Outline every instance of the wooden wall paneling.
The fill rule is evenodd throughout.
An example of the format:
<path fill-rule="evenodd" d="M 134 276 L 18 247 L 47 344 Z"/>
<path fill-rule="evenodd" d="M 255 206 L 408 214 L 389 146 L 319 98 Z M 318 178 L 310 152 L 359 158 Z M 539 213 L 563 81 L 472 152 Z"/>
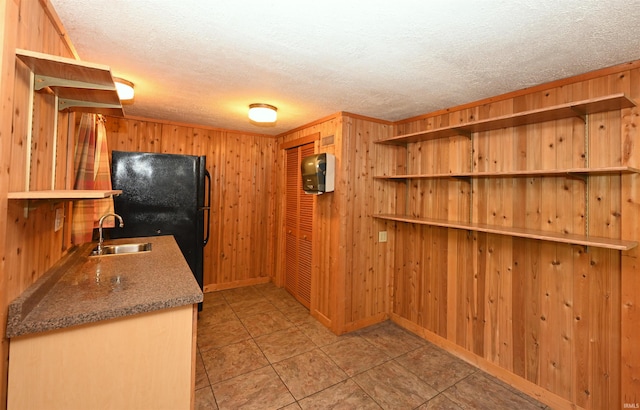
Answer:
<path fill-rule="evenodd" d="M 259 255 L 260 251 L 258 247 L 252 250 L 249 236 L 253 228 L 251 221 L 252 209 L 258 204 L 253 200 L 252 189 L 253 191 L 252 178 L 253 172 L 247 172 L 246 163 L 252 163 L 251 142 L 239 136 L 235 140 L 238 146 L 235 158 L 234 171 L 237 176 L 237 198 L 235 220 L 235 224 L 238 228 L 235 238 L 234 249 L 237 255 L 250 255 L 253 251 Z M 232 269 L 239 274 L 237 280 L 246 280 L 251 278 L 251 258 L 244 258 L 235 260 L 235 265 Z M 260 268 L 255 271 L 260 277 Z M 236 252 L 240 249 L 240 253 Z"/>
<path fill-rule="evenodd" d="M 30 189 L 34 190 L 51 189 L 51 178 L 53 170 L 54 127 L 55 119 L 58 113 L 53 95 L 37 92 L 36 91 L 34 100 L 33 117 L 33 129 L 31 146 L 30 177 Z"/>
<path fill-rule="evenodd" d="M 351 296 L 346 300 L 352 300 L 352 306 L 345 309 L 350 317 L 347 321 L 351 326 L 362 327 L 360 323 L 373 320 L 379 321 L 381 315 L 386 314 L 385 275 L 386 268 L 385 259 L 374 258 L 379 252 L 376 238 L 378 234 L 371 216 L 375 211 L 375 185 L 372 178 L 374 158 L 373 140 L 387 135 L 386 126 L 359 118 L 351 118 L 345 115 L 345 127 L 349 129 L 350 149 L 343 145 L 350 161 L 353 166 L 349 183 L 354 193 L 351 197 L 349 212 L 353 221 L 353 241 L 351 251 L 353 255 L 350 268 L 353 273 L 351 284 L 347 283 L 344 289 L 351 289 Z"/>
<path fill-rule="evenodd" d="M 0 2 L 0 43 L 2 47 L 0 57 L 0 98 L 3 102 L 0 106 L 0 159 L 3 165 L 0 171 L 0 209 L 7 213 L 0 218 L 0 331 L 2 336 L 0 339 L 0 409 L 6 409 L 8 369 L 9 341 L 5 336 L 7 319 L 7 306 L 16 295 L 16 281 L 9 277 L 8 263 L 12 248 L 8 245 L 18 238 L 7 240 L 8 226 L 10 222 L 8 218 L 8 208 L 10 205 L 6 195 L 12 189 L 13 179 L 11 175 L 11 153 L 14 145 L 13 141 L 18 123 L 14 124 L 14 118 L 17 114 L 15 110 L 16 106 L 15 97 L 23 93 L 15 93 L 15 88 L 19 82 L 15 79 L 17 75 L 16 68 L 15 49 L 17 38 L 18 4 L 11 1 Z"/>
<path fill-rule="evenodd" d="M 351 320 L 351 316 L 347 310 L 352 306 L 348 300 L 351 294 L 353 273 L 349 262 L 352 258 L 353 228 L 354 221 L 349 219 L 351 215 L 351 202 L 350 194 L 354 190 L 350 185 L 354 170 L 354 165 L 349 163 L 350 153 L 353 148 L 352 133 L 353 131 L 342 114 L 336 118 L 336 128 L 340 128 L 341 134 L 336 136 L 335 150 L 336 160 L 336 172 L 335 191 L 332 198 L 335 208 L 331 209 L 336 212 L 332 216 L 337 218 L 331 222 L 339 224 L 332 231 L 331 241 L 333 242 L 332 251 L 337 252 L 334 258 L 336 271 L 333 276 L 331 286 L 334 291 L 332 302 L 335 308 L 332 320 L 333 331 L 339 335 L 350 330 L 347 325 Z"/>
<path fill-rule="evenodd" d="M 356 163 L 359 131 L 351 118 L 342 116 L 342 123 L 343 135 L 341 146 L 341 155 L 339 160 L 340 176 L 336 188 L 340 190 L 336 192 L 340 206 L 339 212 L 341 223 L 340 245 L 344 256 L 338 257 L 343 267 L 341 271 L 342 275 L 340 290 L 344 295 L 344 305 L 340 307 L 344 325 L 354 322 L 354 310 L 358 309 L 358 300 L 354 300 L 354 294 L 360 289 L 356 282 L 356 277 L 360 275 L 354 259 L 359 261 L 359 257 L 356 253 L 356 245 L 357 235 L 355 231 L 356 227 L 354 199 L 358 192 L 355 180 L 359 171 Z"/>
<path fill-rule="evenodd" d="M 206 155 L 207 167 L 212 177 L 210 236 L 209 242 L 205 249 L 205 291 L 209 291 L 267 281 L 274 267 L 272 258 L 267 250 L 273 234 L 265 227 L 272 223 L 273 215 L 270 198 L 273 194 L 270 165 L 273 161 L 275 139 L 271 138 L 167 123 L 159 123 L 152 120 L 136 119 L 129 120 L 110 117 L 107 121 L 109 148 L 119 150 L 194 155 Z"/>
<path fill-rule="evenodd" d="M 224 178 L 222 181 L 222 199 L 220 209 L 220 234 L 221 242 L 220 279 L 222 283 L 233 283 L 237 282 L 239 274 L 236 270 L 236 256 L 234 252 L 234 247 L 237 236 L 238 198 L 233 193 L 237 191 L 239 172 L 236 168 L 239 156 L 237 152 L 238 148 L 236 145 L 237 141 L 231 141 L 236 136 L 230 136 L 230 139 L 225 138 L 223 146 L 222 156 L 223 172 Z"/>
<path fill-rule="evenodd" d="M 446 246 L 447 288 L 446 304 L 447 308 L 446 321 L 446 337 L 450 340 L 465 346 L 467 339 L 467 326 L 473 316 L 469 308 L 468 297 L 464 292 L 468 278 L 459 276 L 459 272 L 464 271 L 463 266 L 468 266 L 466 257 L 471 253 L 468 247 L 468 241 L 469 233 L 456 230 L 448 230 L 448 238 Z M 469 221 L 472 180 L 452 180 L 448 181 L 446 192 L 448 196 L 447 207 L 448 214 L 446 216 L 447 220 Z M 449 172 L 468 172 L 472 171 L 473 147 L 473 139 L 465 136 L 449 139 Z M 453 113 L 450 117 L 454 118 L 458 115 L 467 117 L 474 117 L 465 110 L 465 114 L 459 113 Z M 463 117 L 458 121 L 451 119 L 450 123 L 463 122 Z"/>
<path fill-rule="evenodd" d="M 512 306 L 512 265 L 513 239 L 507 236 L 489 235 L 490 249 L 487 255 L 492 263 L 488 272 L 492 275 L 489 282 L 487 299 L 489 311 L 493 316 L 489 322 L 492 328 L 489 339 L 492 350 L 492 359 L 508 370 L 512 370 L 513 366 L 512 347 L 512 320 L 511 314 Z M 513 226 L 513 180 L 508 178 L 495 178 L 489 180 L 489 191 L 479 192 L 489 204 L 489 213 L 486 217 L 487 222 L 494 225 Z M 490 159 L 490 168 L 494 170 L 510 170 L 515 168 L 513 162 L 514 136 L 516 131 L 512 128 L 492 131 L 489 139 Z M 513 113 L 513 103 L 510 99 L 495 107 L 491 106 L 490 115 L 497 116 Z"/>
<path fill-rule="evenodd" d="M 447 338 L 496 362 L 500 367 L 511 371 L 584 408 L 595 409 L 614 397 L 616 386 L 626 383 L 620 379 L 621 366 L 619 356 L 606 351 L 600 341 L 606 339 L 614 343 L 621 331 L 613 308 L 596 308 L 593 301 L 607 296 L 613 306 L 624 303 L 620 288 L 625 275 L 620 276 L 620 264 L 630 272 L 634 270 L 633 258 L 621 263 L 619 253 L 566 245 L 554 245 L 543 241 L 517 240 L 509 244 L 479 233 L 475 237 L 472 264 L 476 283 L 467 282 L 464 273 L 454 274 L 459 263 L 462 241 L 447 240 L 447 251 L 458 253 L 458 258 L 449 255 L 445 264 L 450 270 L 446 286 L 455 286 L 447 291 L 448 313 L 457 317 L 447 317 Z M 625 207 L 635 207 L 633 199 L 625 200 L 627 180 L 636 176 L 589 177 L 586 181 L 564 177 L 542 178 L 524 178 L 512 181 L 473 181 L 473 218 L 498 223 L 511 218 L 515 226 L 563 232 L 585 233 L 585 220 L 589 219 L 590 235 L 616 237 L 635 236 L 630 231 L 626 234 L 623 225 Z M 475 136 L 474 163 L 477 169 L 547 169 L 585 166 L 585 124 L 577 118 L 517 128 L 506 146 L 508 153 L 501 152 L 491 143 L 504 136 L 494 131 L 487 141 L 481 133 Z M 423 318 L 430 300 L 412 289 L 423 286 L 427 291 L 433 288 L 432 276 L 416 274 L 427 265 L 434 267 L 433 255 L 425 250 L 398 245 L 395 259 L 393 312 L 426 330 L 437 334 L 428 315 Z M 596 77 L 577 83 L 566 82 L 556 88 L 550 87 L 514 98 L 514 109 L 520 111 L 617 92 L 627 92 L 633 82 L 633 73 L 614 73 L 602 79 Z M 625 113 L 615 112 L 589 115 L 589 152 L 598 154 L 597 162 L 590 158 L 592 167 L 620 164 L 632 152 L 630 139 L 620 141 L 617 129 L 634 128 L 625 124 Z M 440 210 L 438 197 L 431 189 L 439 189 L 442 185 L 409 181 L 408 214 L 426 214 L 432 216 Z M 482 320 L 490 326 L 493 319 L 498 324 L 496 333 L 482 327 L 468 333 L 463 313 L 466 309 L 459 300 L 474 300 L 466 296 L 482 288 L 479 315 L 490 315 Z M 412 172 L 432 172 L 434 155 L 442 154 L 437 144 L 422 142 L 409 152 L 409 162 L 414 161 Z M 436 248 L 439 244 L 432 232 L 399 224 L 396 230 L 396 243 L 428 241 Z M 416 132 L 441 120 L 436 116 L 398 124 L 399 133 Z M 483 202 L 478 193 L 489 191 L 501 201 L 499 206 Z M 605 265 L 603 283 L 595 283 L 594 264 Z M 481 117 L 497 106 L 476 106 L 477 117 Z M 498 294 L 501 305 L 494 311 L 490 305 L 490 298 Z M 491 275 L 499 270 L 510 273 L 511 281 Z M 449 219 L 459 203 L 449 200 L 447 206 Z M 497 360 L 486 351 L 491 342 L 498 350 Z M 601 376 L 605 373 L 615 374 L 604 384 Z M 631 309 L 623 307 L 622 314 L 632 318 Z M 447 191 L 453 199 L 454 185 L 449 184 Z M 507 330 L 503 323 L 504 317 L 512 321 Z M 595 143 L 594 131 L 604 135 Z M 448 160 L 455 164 L 455 157 L 450 150 Z M 598 234 L 592 229 L 597 224 L 600 230 Z M 416 251 L 424 252 L 423 256 L 415 256 Z M 496 251 L 500 257 L 489 256 Z"/>
<path fill-rule="evenodd" d="M 214 170 L 216 170 L 212 183 L 212 187 L 217 187 L 212 198 L 212 212 L 215 208 L 215 221 L 218 225 L 212 231 L 216 235 L 218 246 L 210 251 L 215 252 L 213 259 L 214 263 L 213 283 L 232 283 L 233 279 L 230 275 L 232 273 L 226 267 L 231 254 L 225 252 L 226 243 L 229 239 L 225 237 L 224 221 L 226 208 L 232 206 L 227 203 L 230 199 L 232 190 L 230 190 L 226 180 L 230 177 L 227 173 L 227 142 L 226 138 L 217 138 L 213 141 L 214 150 L 212 164 Z"/>
<path fill-rule="evenodd" d="M 491 312 L 487 293 L 490 283 L 488 282 L 491 277 L 488 264 L 491 247 L 489 243 L 489 234 L 478 233 L 474 236 L 477 238 L 473 256 L 474 277 L 478 279 L 474 285 L 475 289 L 476 301 L 479 319 L 474 325 L 473 334 L 473 352 L 485 358 L 491 353 L 491 347 L 487 335 L 487 329 L 491 327 Z M 488 207 L 488 192 L 489 182 L 485 179 L 472 179 L 472 209 L 471 214 L 472 222 L 487 223 L 486 219 L 489 212 Z M 480 132 L 473 135 L 474 143 L 473 170 L 482 172 L 490 170 L 490 159 L 489 144 L 490 132 Z M 483 105 L 477 109 L 477 119 L 483 119 L 488 118 L 490 114 L 490 105 Z"/>
<path fill-rule="evenodd" d="M 162 127 L 160 145 L 160 153 L 176 154 L 181 155 L 186 154 L 187 146 L 189 145 L 187 141 L 192 133 L 192 128 L 182 126 L 167 124 L 163 124 Z"/>
<path fill-rule="evenodd" d="M 530 248 L 531 242 L 538 243 L 538 241 L 530 241 L 518 238 L 513 238 L 512 248 L 511 287 L 511 333 L 512 337 L 511 348 L 512 372 L 523 378 L 526 378 L 528 365 L 528 354 L 527 345 L 529 341 L 528 324 L 532 322 L 527 314 L 531 302 L 531 290 L 528 286 L 531 273 L 527 264 L 527 255 Z M 512 220 L 513 226 L 524 227 L 527 223 L 527 210 L 532 205 L 528 201 L 527 195 L 529 184 L 529 178 L 513 178 L 511 185 L 513 191 L 512 204 L 513 202 Z M 527 164 L 529 154 L 528 147 L 532 138 L 530 131 L 535 130 L 534 126 L 524 126 L 513 129 L 512 166 L 514 170 L 524 170 L 529 169 Z M 524 111 L 528 109 L 526 98 L 518 97 L 513 99 L 513 112 Z"/>
<path fill-rule="evenodd" d="M 19 48 L 70 57 L 69 51 L 46 10 L 48 3 L 7 1 L 2 3 L 0 13 L 2 45 L 2 70 L 1 91 L 3 106 L 0 134 L 2 143 L 0 154 L 5 165 L 0 182 L 0 209 L 4 209 L 6 213 L 0 220 L 0 246 L 2 250 L 2 267 L 0 271 L 0 312 L 6 312 L 7 305 L 37 279 L 54 263 L 61 257 L 69 242 L 63 234 L 53 232 L 54 206 L 40 206 L 25 218 L 24 204 L 18 201 L 7 201 L 7 192 L 40 188 L 51 189 L 52 177 L 54 123 L 52 119 L 59 113 L 52 103 L 53 97 L 40 94 L 34 96 L 36 103 L 31 107 L 29 103 L 29 70 L 15 59 L 15 49 Z M 6 386 L 8 351 L 8 342 L 2 331 L 2 357 L 0 368 L 0 408 L 4 408 L 6 401 Z M 26 136 L 28 127 L 28 117 L 34 107 L 37 118 L 33 129 L 37 144 L 33 157 L 27 158 Z M 33 162 L 32 184 L 28 185 L 26 180 L 27 168 Z M 4 330 L 6 321 L 6 313 L 0 313 L 0 320 Z M 5 242 L 3 238 L 11 238 L 11 242 Z"/>
<path fill-rule="evenodd" d="M 621 407 L 619 393 L 620 357 L 618 353 L 620 348 L 619 318 L 620 312 L 619 306 L 620 290 L 618 283 L 620 274 L 619 253 L 594 248 L 590 253 L 591 262 L 590 277 L 590 299 L 592 306 L 589 310 L 591 328 L 590 335 L 592 346 L 590 351 L 591 367 L 591 387 L 590 402 L 591 408 Z M 589 177 L 589 220 L 588 224 L 589 234 L 596 236 L 620 237 L 620 196 L 619 176 Z M 613 112 L 589 115 L 589 135 L 588 158 L 590 167 L 605 164 L 617 165 L 621 163 L 620 112 Z M 610 78 L 604 78 L 590 81 L 590 92 L 598 95 L 609 92 L 611 85 Z M 599 305 L 598 309 L 594 309 L 593 302 Z"/>
<path fill-rule="evenodd" d="M 27 142 L 28 124 L 28 118 L 33 109 L 29 106 L 30 72 L 27 67 L 15 59 L 15 49 L 12 53 L 15 67 L 15 81 L 13 85 L 13 108 L 14 114 L 10 153 L 7 159 L 11 176 L 9 180 L 9 191 L 21 191 L 27 189 L 29 186 L 27 179 L 27 167 L 31 160 L 27 158 L 28 148 Z"/>
<path fill-rule="evenodd" d="M 259 164 L 258 171 L 256 178 L 256 188 L 255 195 L 257 199 L 256 207 L 261 210 L 260 218 L 255 225 L 253 238 L 263 237 L 267 242 L 266 246 L 255 240 L 253 242 L 253 246 L 261 248 L 262 254 L 262 261 L 256 261 L 263 270 L 263 277 L 272 278 L 274 274 L 276 255 L 276 222 L 274 217 L 276 207 L 275 180 L 276 170 L 272 167 L 276 157 L 276 152 L 277 140 L 270 138 L 255 138 L 260 147 L 256 151 L 256 164 Z"/>
<path fill-rule="evenodd" d="M 622 255 L 621 296 L 621 367 L 621 402 L 631 404 L 640 403 L 640 349 L 637 342 L 638 334 L 640 327 L 640 311 L 638 307 L 640 303 L 637 290 L 640 289 L 640 268 L 637 257 Z M 638 215 L 638 197 L 635 191 L 634 204 L 636 208 L 635 215 Z"/>
<path fill-rule="evenodd" d="M 640 326 L 640 297 L 637 290 L 640 289 L 640 270 L 638 264 L 638 250 L 634 249 L 623 254 L 621 260 L 621 360 L 622 364 L 621 375 L 621 403 L 640 403 L 640 347 L 637 342 L 638 330 Z M 622 176 L 622 209 L 621 224 L 622 228 L 621 237 L 625 239 L 637 239 L 640 220 L 640 180 L 637 175 Z M 640 163 L 640 151 L 637 147 L 638 131 L 640 124 L 639 112 L 637 108 L 624 110 L 621 133 L 622 147 L 622 164 L 635 166 Z M 634 70 L 629 75 L 630 90 L 629 95 L 637 101 L 640 97 L 640 72 Z"/>
<path fill-rule="evenodd" d="M 590 290 L 591 274 L 590 255 L 585 249 L 577 248 L 574 254 L 573 290 L 572 313 L 573 313 L 571 331 L 573 341 L 572 362 L 572 375 L 573 389 L 570 400 L 580 406 L 586 408 L 591 408 L 590 403 L 593 391 L 590 372 L 591 364 L 590 354 L 592 345 L 590 337 L 592 323 L 590 312 L 591 298 Z"/>

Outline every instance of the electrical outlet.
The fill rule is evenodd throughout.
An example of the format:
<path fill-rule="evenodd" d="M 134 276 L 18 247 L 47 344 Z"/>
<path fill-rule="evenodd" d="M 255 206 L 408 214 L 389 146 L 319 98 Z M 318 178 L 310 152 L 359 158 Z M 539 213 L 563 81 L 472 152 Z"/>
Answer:
<path fill-rule="evenodd" d="M 55 214 L 54 231 L 56 232 L 60 230 L 62 228 L 63 224 L 64 216 L 64 212 L 63 208 L 60 207 L 55 210 Z"/>
<path fill-rule="evenodd" d="M 387 242 L 387 231 L 379 231 L 379 241 L 380 243 Z"/>

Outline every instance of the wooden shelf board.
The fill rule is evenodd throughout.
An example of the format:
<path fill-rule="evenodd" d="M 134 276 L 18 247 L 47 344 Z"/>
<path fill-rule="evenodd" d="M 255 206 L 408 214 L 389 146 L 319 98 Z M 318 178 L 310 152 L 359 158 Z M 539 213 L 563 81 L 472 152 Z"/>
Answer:
<path fill-rule="evenodd" d="M 553 169 L 547 170 L 527 170 L 507 171 L 485 172 L 446 173 L 436 174 L 415 174 L 384 176 L 373 176 L 377 179 L 390 180 L 423 179 L 465 178 L 514 177 L 556 176 L 577 176 L 600 175 L 612 175 L 621 174 L 640 173 L 640 169 L 626 166 L 619 166 L 617 167 L 587 168 Z"/>
<path fill-rule="evenodd" d="M 375 218 L 399 222 L 442 227 L 481 232 L 548 241 L 569 244 L 597 247 L 624 251 L 632 249 L 637 246 L 638 242 L 571 234 L 566 234 L 520 228 L 504 227 L 475 223 L 470 223 L 450 221 L 427 218 L 420 218 L 408 216 L 388 214 L 379 214 L 374 216 Z"/>
<path fill-rule="evenodd" d="M 46 54 L 26 50 L 16 49 L 16 55 L 36 76 L 36 89 L 47 87 L 61 99 L 81 101 L 88 103 L 96 103 L 100 106 L 105 104 L 117 106 L 109 108 L 108 115 L 117 115 L 123 118 L 124 114 L 109 67 L 102 65 Z M 90 112 L 99 112 L 99 108 Z"/>
<path fill-rule="evenodd" d="M 635 106 L 634 102 L 623 94 L 615 94 L 609 96 L 601 97 L 544 108 L 520 112 L 484 120 L 480 120 L 463 124 L 458 124 L 443 128 L 418 132 L 375 141 L 376 143 L 400 145 L 422 141 L 470 134 L 476 132 L 482 132 L 509 127 L 520 126 L 549 121 L 571 118 L 575 118 L 594 113 L 616 110 Z"/>
<path fill-rule="evenodd" d="M 123 190 L 43 190 L 41 191 L 33 191 L 11 192 L 8 193 L 8 199 L 35 200 L 66 200 L 89 199 L 99 199 L 121 194 Z"/>

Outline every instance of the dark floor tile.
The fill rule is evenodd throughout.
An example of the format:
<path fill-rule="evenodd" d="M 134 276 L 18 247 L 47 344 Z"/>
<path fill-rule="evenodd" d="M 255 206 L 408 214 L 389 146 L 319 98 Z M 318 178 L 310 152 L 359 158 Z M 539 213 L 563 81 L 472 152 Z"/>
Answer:
<path fill-rule="evenodd" d="M 198 325 L 197 338 L 197 344 L 200 349 L 201 353 L 211 349 L 224 346 L 246 340 L 251 337 L 239 320 L 236 319 L 212 325 L 208 325 L 202 324 Z"/>
<path fill-rule="evenodd" d="M 195 401 L 194 410 L 217 410 L 218 408 L 215 401 L 211 386 L 207 385 L 206 387 L 199 389 L 195 390 Z"/>
<path fill-rule="evenodd" d="M 198 314 L 198 325 L 199 327 L 222 323 L 227 321 L 234 320 L 238 319 L 236 314 L 226 302 L 219 304 L 209 305 L 205 303 L 203 306 L 203 310 Z"/>
<path fill-rule="evenodd" d="M 203 294 L 203 308 L 205 307 L 214 305 L 219 304 L 226 304 L 227 302 L 223 295 L 221 291 L 214 291 L 212 292 L 208 292 Z"/>
<path fill-rule="evenodd" d="M 274 310 L 266 312 L 260 313 L 242 318 L 241 320 L 247 330 L 254 338 L 281 330 L 283 330 L 294 326 L 294 324 L 290 321 L 278 310 Z"/>
<path fill-rule="evenodd" d="M 297 401 L 286 406 L 281 408 L 280 410 L 301 410 L 301 408 Z"/>
<path fill-rule="evenodd" d="M 237 316 L 241 319 L 258 314 L 269 312 L 277 311 L 276 307 L 264 297 L 260 296 L 259 298 L 245 300 L 229 304 Z"/>
<path fill-rule="evenodd" d="M 543 408 L 531 402 L 510 391 L 486 377 L 482 373 L 478 372 L 453 385 L 442 393 L 461 407 L 467 409 L 504 409 L 537 410 Z"/>
<path fill-rule="evenodd" d="M 236 303 L 263 297 L 260 293 L 255 287 L 251 286 L 241 287 L 219 291 L 223 297 L 229 305 Z"/>
<path fill-rule="evenodd" d="M 546 405 L 538 401 L 534 398 L 520 391 L 497 378 L 489 374 L 482 372 L 483 375 L 488 379 L 494 382 L 522 398 L 541 408 L 546 408 Z"/>
<path fill-rule="evenodd" d="M 347 379 L 348 376 L 330 359 L 320 349 L 316 349 L 284 360 L 273 365 L 274 368 L 293 396 L 298 400 L 318 392 L 328 387 Z"/>
<path fill-rule="evenodd" d="M 214 395 L 218 406 L 221 410 L 254 409 L 258 410 L 277 409 L 296 402 L 271 366 L 266 366 L 261 369 L 212 385 Z"/>
<path fill-rule="evenodd" d="M 416 410 L 465 410 L 456 404 L 444 395 L 440 393 L 439 395 L 431 399 L 426 403 L 417 408 Z M 486 409 L 489 410 L 494 410 L 492 409 Z"/>
<path fill-rule="evenodd" d="M 354 336 L 355 337 L 342 338 L 338 341 L 329 345 L 323 346 L 322 349 L 336 364 L 350 376 L 354 375 L 369 369 L 390 359 L 386 354 L 379 349 L 360 337 Z"/>
<path fill-rule="evenodd" d="M 198 390 L 204 387 L 208 387 L 211 384 L 206 371 L 199 348 L 196 353 L 196 372 L 195 389 Z"/>
<path fill-rule="evenodd" d="M 249 339 L 241 342 L 209 350 L 202 354 L 202 360 L 207 372 L 211 385 L 263 367 L 268 365 L 269 363 L 253 340 Z"/>
<path fill-rule="evenodd" d="M 360 410 L 374 410 L 382 408 L 351 379 L 348 379 L 304 399 L 299 402 L 301 408 L 305 410 L 322 410 L 326 409 L 345 410 L 359 409 Z"/>
<path fill-rule="evenodd" d="M 365 328 L 356 332 L 360 336 L 372 344 L 377 347 L 387 355 L 393 358 L 414 350 L 426 344 L 426 341 L 403 329 L 391 321 L 387 321 Z"/>
<path fill-rule="evenodd" d="M 477 371 L 475 367 L 435 346 L 431 344 L 425 346 L 397 358 L 396 361 L 426 382 L 437 390 L 442 391 Z"/>
<path fill-rule="evenodd" d="M 341 337 L 336 335 L 315 319 L 311 319 L 304 322 L 298 323 L 298 328 L 318 346 L 323 346 L 334 343 L 340 340 Z"/>
<path fill-rule="evenodd" d="M 308 309 L 307 309 L 296 301 L 297 305 L 278 308 L 290 321 L 297 325 L 306 322 L 310 320 L 315 320 L 310 314 Z"/>
<path fill-rule="evenodd" d="M 203 309 L 198 315 L 195 410 L 224 409 L 344 409 L 415 408 L 420 410 L 503 409 L 539 409 L 547 407 L 534 399 L 405 330 L 390 320 L 338 337 L 310 315 L 308 310 L 284 289 L 266 283 L 259 285 L 213 292 L 205 294 Z"/>
<path fill-rule="evenodd" d="M 300 331 L 296 328 L 290 328 L 256 338 L 256 342 L 270 363 L 276 363 L 299 354 L 312 350 L 317 347 L 312 341 Z"/>
<path fill-rule="evenodd" d="M 402 367 L 401 365 L 394 361 L 390 361 L 353 377 L 354 381 L 370 396 L 382 407 L 386 409 L 412 409 L 424 403 L 439 393 L 415 375 Z"/>
<path fill-rule="evenodd" d="M 282 290 L 267 293 L 263 293 L 264 297 L 268 299 L 272 303 L 280 310 L 286 310 L 292 308 L 303 307 L 300 302 L 296 300 L 293 296 L 284 289 L 280 289 Z"/>

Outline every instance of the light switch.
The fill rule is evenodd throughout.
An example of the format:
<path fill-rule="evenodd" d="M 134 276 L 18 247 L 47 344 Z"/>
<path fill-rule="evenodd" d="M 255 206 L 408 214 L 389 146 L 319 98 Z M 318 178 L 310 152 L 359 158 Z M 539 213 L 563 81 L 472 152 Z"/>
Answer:
<path fill-rule="evenodd" d="M 387 242 L 387 231 L 379 231 L 379 241 L 380 243 Z"/>

